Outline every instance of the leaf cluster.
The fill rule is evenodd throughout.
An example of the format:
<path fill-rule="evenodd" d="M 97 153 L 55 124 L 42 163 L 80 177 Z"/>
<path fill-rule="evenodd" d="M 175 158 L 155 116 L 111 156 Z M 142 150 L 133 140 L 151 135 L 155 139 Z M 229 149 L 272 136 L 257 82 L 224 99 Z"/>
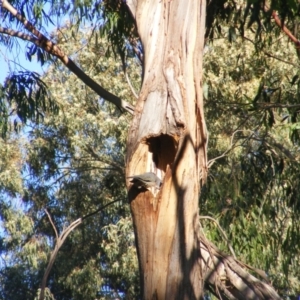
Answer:
<path fill-rule="evenodd" d="M 8 77 L 6 79 L 5 83 L 2 88 L 2 95 L 0 99 L 2 110 L 2 116 L 1 114 L 2 124 L 1 129 L 2 137 L 5 138 L 7 132 L 9 120 L 13 120 L 14 124 L 14 128 L 17 132 L 22 125 L 26 123 L 29 120 L 38 124 L 43 118 L 45 113 L 49 113 L 58 114 L 58 105 L 50 96 L 46 85 L 37 73 L 25 71 L 27 72 L 20 72 L 16 74 L 12 74 Z"/>
<path fill-rule="evenodd" d="M 28 275 L 29 280 L 20 285 L 20 291 L 30 290 L 31 295 L 38 295 L 40 282 L 48 260 L 56 241 L 52 225 L 44 210 L 48 211 L 58 232 L 62 232 L 65 227 L 78 218 L 91 214 L 106 203 L 115 202 L 104 210 L 85 219 L 80 227 L 70 234 L 60 250 L 48 280 L 47 289 L 49 300 L 54 294 L 56 299 L 92 299 L 96 297 L 100 299 L 108 299 L 115 295 L 128 299 L 135 299 L 139 289 L 138 282 L 137 261 L 124 181 L 124 159 L 126 135 L 130 118 L 122 114 L 111 105 L 106 103 L 61 66 L 52 65 L 42 79 L 60 109 L 57 114 L 45 111 L 43 119 L 39 122 L 32 122 L 27 125 L 24 144 L 20 150 L 23 154 L 23 161 L 19 161 L 22 167 L 22 187 L 17 197 L 22 197 L 22 209 L 14 205 L 16 198 L 11 200 L 2 216 L 5 224 L 14 224 L 11 228 L 6 227 L 3 242 L 3 253 L 15 253 L 8 260 L 8 265 L 2 268 L 3 299 L 18 299 L 9 285 L 5 285 L 13 269 L 19 270 L 20 282 Z M 70 53 L 75 53 L 74 58 L 87 74 L 94 77 L 116 94 L 131 101 L 132 93 L 122 72 L 122 62 L 104 56 L 108 41 L 104 39 L 95 44 L 86 42 L 91 32 L 83 28 L 77 35 L 77 42 L 70 43 L 72 32 L 67 27 L 64 32 L 65 44 Z M 127 61 L 129 76 L 134 86 L 139 87 L 140 71 L 136 60 Z M 21 219 L 29 219 L 32 225 L 30 232 L 26 231 Z M 4 190 L 8 190 L 8 185 L 4 182 Z M 21 267 L 26 259 L 26 269 Z M 16 214 L 17 207 L 21 213 Z"/>
<path fill-rule="evenodd" d="M 299 259 L 299 207 L 300 199 L 295 191 L 299 189 L 299 153 L 299 90 L 298 57 L 294 47 L 283 34 L 270 36 L 267 32 L 261 33 L 261 40 L 257 41 L 256 32 L 246 31 L 243 36 L 236 36 L 235 40 L 229 39 L 231 23 L 227 27 L 223 27 L 218 36 L 207 45 L 204 64 L 205 72 L 204 94 L 206 99 L 206 115 L 210 136 L 209 148 L 210 168 L 208 183 L 203 189 L 200 201 L 201 205 L 200 211 L 202 215 L 209 215 L 217 219 L 226 233 L 237 257 L 251 265 L 263 270 L 281 293 L 283 295 L 296 295 L 300 292 L 298 263 Z M 202 222 L 208 236 L 220 245 L 227 252 L 228 244 L 217 227 L 207 219 Z"/>
<path fill-rule="evenodd" d="M 130 118 L 120 114 L 114 107 L 106 103 L 59 64 L 51 64 L 42 80 L 36 74 L 22 73 L 7 81 L 0 106 L 2 116 L 8 117 L 11 108 L 19 112 L 18 118 L 28 121 L 21 145 L 9 127 L 2 127 L 9 135 L 7 141 L 1 140 L 0 186 L 3 193 L 0 212 L 5 232 L 1 237 L 1 250 L 7 259 L 1 266 L 0 284 L 2 299 L 17 299 L 23 293 L 28 299 L 38 295 L 40 282 L 51 252 L 55 245 L 55 233 L 44 209 L 49 211 L 56 229 L 59 233 L 75 219 L 92 213 L 107 202 L 114 201 L 113 205 L 85 220 L 83 224 L 70 235 L 61 249 L 48 280 L 46 297 L 60 299 L 109 299 L 113 297 L 136 299 L 138 294 L 137 262 L 124 182 L 124 160 L 126 137 Z M 299 292 L 299 214 L 300 210 L 299 187 L 299 90 L 298 57 L 294 47 L 270 20 L 270 10 L 264 11 L 262 1 L 212 1 L 208 5 L 207 40 L 204 68 L 204 90 L 206 115 L 210 136 L 209 148 L 210 168 L 208 183 L 203 189 L 200 201 L 201 215 L 210 215 L 217 219 L 226 232 L 237 256 L 263 270 L 283 294 L 293 295 Z M 51 35 L 64 48 L 88 75 L 119 96 L 132 102 L 132 93 L 124 79 L 123 70 L 125 66 L 135 89 L 139 90 L 141 73 L 139 62 L 134 56 L 143 50 L 135 32 L 134 23 L 123 1 L 100 1 L 51 2 L 51 13 L 45 13 L 44 2 L 25 1 L 13 4 L 37 26 L 42 26 L 43 22 L 52 22 L 52 16 L 61 17 L 72 11 L 72 21 Z M 271 9 L 277 8 L 286 25 L 297 25 L 297 2 L 271 1 Z M 226 251 L 228 246 L 213 223 L 201 221 L 207 235 Z M 121 60 L 114 60 L 106 49 L 113 49 L 114 54 L 121 53 Z M 88 21 L 96 23 L 92 29 L 81 24 Z M 28 52 L 28 59 L 37 53 L 32 47 Z M 52 102 L 46 101 L 50 94 Z"/>

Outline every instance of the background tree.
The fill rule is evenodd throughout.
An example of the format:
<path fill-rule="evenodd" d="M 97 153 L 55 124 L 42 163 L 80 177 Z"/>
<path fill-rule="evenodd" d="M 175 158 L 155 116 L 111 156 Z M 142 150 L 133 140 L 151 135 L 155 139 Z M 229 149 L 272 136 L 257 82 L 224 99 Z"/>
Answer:
<path fill-rule="evenodd" d="M 291 198 L 290 190 L 297 186 L 297 180 L 289 181 L 297 175 L 299 170 L 298 141 L 293 139 L 298 113 L 294 114 L 298 109 L 298 70 L 294 68 L 298 58 L 294 47 L 285 35 L 272 36 L 261 52 L 255 48 L 255 35 L 249 31 L 244 39 L 236 37 L 234 42 L 229 40 L 230 26 L 222 30 L 213 44 L 208 47 L 204 65 L 206 78 L 205 89 L 210 100 L 206 106 L 207 115 L 214 126 L 209 126 L 211 148 L 208 157 L 216 157 L 209 162 L 210 170 L 207 184 L 202 193 L 201 201 L 202 214 L 213 215 L 220 223 L 223 229 L 227 229 L 228 238 L 236 256 L 256 267 L 265 270 L 269 278 L 282 294 L 287 290 L 292 294 L 299 294 L 299 277 L 296 265 L 298 260 L 298 250 L 293 246 L 298 244 L 298 235 L 295 231 L 299 224 L 294 218 L 298 219 L 297 198 Z M 224 249 L 228 249 L 228 242 L 213 221 L 202 219 L 209 237 L 218 242 L 222 237 Z M 224 51 L 229 51 L 224 59 L 218 59 Z"/>
<path fill-rule="evenodd" d="M 16 214 L 15 201 L 12 193 L 11 204 L 4 199 L 2 213 L 6 234 L 3 238 L 5 253 L 14 253 L 6 267 L 2 268 L 2 292 L 1 299 L 33 299 L 39 287 L 51 253 L 56 242 L 54 231 L 47 215 L 44 210 L 46 208 L 59 234 L 71 223 L 80 216 L 91 214 L 108 203 L 115 203 L 83 221 L 86 225 L 74 235 L 70 235 L 60 250 L 50 274 L 46 294 L 47 298 L 77 299 L 115 296 L 125 294 L 128 299 L 135 299 L 138 291 L 137 262 L 129 210 L 127 206 L 125 187 L 123 182 L 124 174 L 124 154 L 126 139 L 126 132 L 129 121 L 128 115 L 122 115 L 111 105 L 105 103 L 94 93 L 85 87 L 77 77 L 71 75 L 61 66 L 50 66 L 43 79 L 52 98 L 59 107 L 58 114 L 45 114 L 42 123 L 31 122 L 24 133 L 20 132 L 15 142 L 23 141 L 22 147 L 15 145 L 13 149 L 19 155 L 24 155 L 15 164 L 23 166 L 23 177 L 18 192 L 23 201 L 22 210 Z M 131 97 L 131 91 L 122 73 L 122 63 L 104 55 L 107 47 L 107 41 L 98 39 L 97 48 L 95 43 L 86 44 L 85 37 L 92 33 L 87 29 L 77 32 L 77 43 L 72 37 L 72 27 L 67 26 L 61 29 L 64 39 L 62 43 L 71 52 L 77 53 L 76 62 L 90 75 L 97 79 L 99 68 L 104 75 L 101 84 L 110 86 L 115 93 L 127 98 Z M 130 73 L 131 78 L 137 83 L 139 72 L 138 67 Z M 9 191 L 10 185 L 2 180 L 5 191 Z M 14 288 L 18 278 L 20 288 L 18 294 Z M 132 59 L 127 62 L 129 68 L 137 63 Z M 19 179 L 12 175 L 10 180 L 15 183 Z M 21 177 L 21 170 L 17 169 L 17 175 Z M 12 174 L 6 166 L 6 172 Z M 115 243 L 117 235 L 119 244 Z"/>
<path fill-rule="evenodd" d="M 213 111 L 210 124 L 214 124 L 210 130 L 212 139 L 217 146 L 213 148 L 216 153 L 213 157 L 217 156 L 230 148 L 230 155 L 223 156 L 224 158 L 219 160 L 214 164 L 213 168 L 217 167 L 216 171 L 211 172 L 212 177 L 208 177 L 208 184 L 203 194 L 202 203 L 205 203 L 203 210 L 208 209 L 210 213 L 214 211 L 226 229 L 226 224 L 235 222 L 228 227 L 232 230 L 230 238 L 235 247 L 235 251 L 239 250 L 240 255 L 245 257 L 247 261 L 251 261 L 261 268 L 261 261 L 265 263 L 266 268 L 263 269 L 276 274 L 274 267 L 275 262 L 268 261 L 272 255 L 276 255 L 275 250 L 280 250 L 280 255 L 284 255 L 283 259 L 280 259 L 277 266 L 282 263 L 286 274 L 291 274 L 287 268 L 297 264 L 296 255 L 293 256 L 294 260 L 291 264 L 288 258 L 288 253 L 292 254 L 290 250 L 292 245 L 295 240 L 298 226 L 296 221 L 297 215 L 291 207 L 295 208 L 297 201 L 290 189 L 294 183 L 281 180 L 285 170 L 286 178 L 289 179 L 293 177 L 291 172 L 294 168 L 295 176 L 297 176 L 297 166 L 295 163 L 297 158 L 292 150 L 285 147 L 290 141 L 287 137 L 287 133 L 290 132 L 294 142 L 296 142 L 297 128 L 297 85 L 298 79 L 292 68 L 288 74 L 288 80 L 283 80 L 284 76 L 281 76 L 282 65 L 278 64 L 278 71 L 274 70 L 274 65 L 276 60 L 272 60 L 269 64 L 273 65 L 269 74 L 263 72 L 262 65 L 268 66 L 265 60 L 266 51 L 268 44 L 264 44 L 264 48 L 257 48 L 265 42 L 267 37 L 271 46 L 270 39 L 270 35 L 263 36 L 259 30 L 256 41 L 254 35 L 248 36 L 244 34 L 244 39 L 253 41 L 257 51 L 254 56 L 253 52 L 247 57 L 243 57 L 249 53 L 249 48 L 240 50 L 244 46 L 247 47 L 248 43 L 237 43 L 236 48 L 240 51 L 240 55 L 236 61 L 234 59 L 233 45 L 226 45 L 223 38 L 221 45 L 214 42 L 206 56 L 208 62 L 205 66 L 207 77 L 204 87 L 204 96 L 209 97 L 208 108 L 208 114 Z M 69 95 L 64 92 L 60 92 L 55 94 L 66 98 L 66 108 L 62 110 L 70 127 L 65 125 L 61 126 L 50 126 L 47 130 L 47 123 L 38 126 L 38 131 L 41 138 L 36 140 L 34 151 L 29 152 L 30 164 L 33 166 L 32 173 L 36 178 L 36 184 L 31 185 L 27 192 L 28 205 L 33 199 L 35 204 L 32 208 L 32 212 L 45 207 L 45 199 L 54 206 L 59 203 L 66 203 L 66 208 L 69 212 L 64 214 L 57 208 L 55 223 L 56 225 L 61 224 L 62 228 L 64 224 L 65 220 L 71 221 L 79 215 L 84 215 L 90 212 L 90 206 L 86 200 L 82 203 L 82 195 L 92 199 L 99 189 L 99 183 L 96 179 L 106 178 L 107 182 L 111 183 L 110 172 L 102 170 L 101 174 L 97 175 L 94 170 L 93 177 L 86 177 L 86 168 L 103 168 L 102 164 L 91 166 L 85 162 L 92 158 L 97 160 L 97 154 L 101 153 L 104 157 L 104 163 L 107 163 L 107 159 L 111 157 L 114 162 L 118 160 L 116 154 L 112 155 L 111 145 L 112 141 L 109 137 L 109 134 L 105 135 L 105 130 L 99 130 L 106 138 L 105 146 L 100 146 L 95 138 L 91 133 L 95 133 L 93 126 L 85 124 L 87 119 L 92 119 L 96 123 L 103 119 L 93 118 L 93 113 L 101 114 L 97 108 L 99 104 L 89 93 L 84 96 L 88 102 L 83 108 L 79 103 L 79 111 L 75 110 L 74 100 Z M 105 3 L 105 10 L 106 16 L 110 17 L 109 22 L 107 22 L 113 30 L 110 31 L 110 39 L 114 41 L 115 50 L 120 50 L 123 55 L 122 67 L 124 65 L 124 53 L 121 46 L 124 41 L 124 36 L 118 34 L 116 30 L 126 15 L 126 9 L 121 5 L 117 7 L 110 3 Z M 210 36 L 218 34 L 218 38 L 222 38 L 227 34 L 232 42 L 235 38 L 236 32 L 237 21 L 245 22 L 243 14 L 240 19 L 228 20 L 231 22 L 225 30 L 214 31 L 210 31 L 209 22 L 207 31 Z M 215 63 L 214 58 L 219 57 L 217 49 L 219 47 L 224 51 L 225 47 L 231 47 L 232 56 L 227 55 L 228 60 L 224 62 L 223 68 Z M 260 260 L 257 255 L 262 248 L 259 246 L 264 237 L 274 242 L 266 256 Z M 129 36 L 128 40 L 133 44 L 132 48 L 141 60 L 139 44 L 134 37 L 134 31 L 128 30 Z M 81 292 L 79 281 L 75 277 L 71 277 L 72 285 L 69 286 L 70 292 L 77 287 Z M 78 187 L 81 187 L 85 180 L 92 192 L 79 193 Z M 86 278 L 85 273 L 86 269 L 80 266 L 72 274 Z M 254 18 L 256 6 L 252 4 L 245 8 L 254 20 L 260 20 Z M 118 112 L 113 110 L 109 112 L 108 106 L 108 113 L 103 118 L 112 121 L 111 112 L 114 117 L 119 117 Z M 150 139 L 149 142 L 152 152 L 158 151 L 157 142 L 155 139 Z M 285 281 L 287 277 L 277 273 L 276 279 L 284 288 Z M 219 7 L 214 1 L 215 17 L 218 29 L 218 22 L 221 22 L 224 15 L 219 19 L 217 14 Z M 281 131 L 277 129 L 283 127 L 276 124 L 285 118 L 285 122 L 289 121 L 292 122 L 292 126 L 286 124 Z M 209 226 L 210 232 L 212 238 L 217 238 L 216 230 L 212 230 L 211 224 L 205 220 L 206 226 Z M 286 207 L 282 201 L 283 196 L 291 197 L 292 201 Z M 78 168 L 78 178 L 70 171 L 66 171 L 70 166 Z M 224 119 L 228 110 L 232 113 L 232 110 L 237 118 Z M 249 233 L 245 239 L 241 241 L 237 232 Z M 85 93 L 85 89 L 80 89 L 80 84 L 78 84 L 75 89 L 79 94 Z M 275 231 L 278 227 L 282 230 L 276 235 L 269 234 L 269 230 Z M 236 12 L 242 12 L 245 7 L 241 7 L 235 6 Z M 65 170 L 62 175 L 63 181 L 58 173 L 57 169 Z M 94 267 L 87 268 L 88 270 L 95 269 L 100 260 L 96 260 Z M 108 284 L 103 286 L 102 293 L 108 285 L 111 291 L 113 284 Z M 281 50 L 282 44 L 277 41 L 272 46 L 276 45 Z M 89 155 L 86 160 L 82 158 L 82 153 L 86 153 Z M 74 122 L 70 116 L 77 116 L 80 118 Z M 218 177 L 223 179 L 222 189 L 220 187 L 220 180 L 216 180 Z M 71 134 L 70 140 L 65 138 L 66 132 Z M 157 156 L 158 161 L 165 161 L 164 157 Z M 283 92 L 284 88 L 277 89 L 281 84 L 285 89 L 287 98 Z M 121 14 L 122 18 L 118 18 L 114 21 L 113 17 Z M 284 54 L 284 57 L 293 52 L 293 49 Z M 159 143 L 164 142 L 166 137 L 162 136 Z M 291 168 L 287 168 L 289 161 L 292 161 Z M 118 169 L 115 163 L 113 166 L 114 172 Z M 87 141 L 88 146 L 85 149 L 85 142 L 82 137 Z M 85 102 L 78 95 L 75 96 L 82 100 L 78 103 Z M 51 292 L 56 295 L 55 289 L 51 288 Z M 284 221 L 287 226 L 284 227 L 280 224 Z M 94 286 L 99 286 L 100 278 L 99 279 Z M 271 47 L 267 50 L 271 51 L 277 50 Z M 115 223 L 120 218 L 113 217 Z M 60 81 L 65 84 L 66 77 Z M 82 286 L 86 286 L 87 282 L 83 281 Z M 122 149 L 121 145 L 113 149 Z M 281 248 L 276 248 L 279 244 L 284 246 Z M 229 2 L 227 9 L 232 9 Z M 57 74 L 50 80 L 57 79 Z M 21 117 L 24 110 L 19 110 Z M 78 201 L 74 201 L 77 195 L 79 196 Z M 259 227 L 256 225 L 266 225 L 265 222 L 269 225 Z M 48 220 L 47 226 L 52 230 Z M 87 210 L 79 210 L 85 206 Z M 61 136 L 61 139 L 56 139 L 56 136 Z M 168 209 L 169 218 L 172 215 Z M 211 248 L 211 254 L 216 250 Z M 105 26 L 102 29 L 102 31 L 109 27 Z M 28 117 L 34 117 L 37 115 L 33 114 Z M 281 105 L 279 101 L 283 102 L 285 106 Z M 147 150 L 147 146 L 140 146 Z M 62 155 L 65 151 L 69 155 Z M 86 39 L 79 38 L 80 42 Z M 130 294 L 123 290 L 121 294 L 125 293 Z M 266 28 L 269 30 L 274 30 L 274 28 Z M 273 100 L 276 95 L 277 102 Z M 114 289 L 121 291 L 120 287 Z M 285 88 L 288 83 L 290 88 Z M 253 28 L 256 28 L 256 24 L 253 24 Z M 253 65 L 257 67 L 253 71 Z M 7 89 L 11 85 L 6 84 Z M 31 93 L 35 96 L 39 93 Z M 163 149 L 169 149 L 168 145 Z M 113 230 L 111 226 L 106 228 Z M 17 239 L 15 245 L 19 245 Z M 274 212 L 273 206 L 277 207 Z M 58 35 L 57 40 L 61 42 Z M 62 70 L 60 67 L 59 71 L 61 74 Z M 219 202 L 220 196 L 223 200 Z M 230 89 L 227 88 L 230 82 Z M 236 124 L 243 124 L 236 127 Z M 209 13 L 207 17 L 212 17 Z M 51 74 L 54 69 L 50 69 Z M 276 77 L 278 81 L 273 81 Z M 145 92 L 145 97 L 149 94 Z M 290 96 L 295 94 L 295 98 Z M 19 105 L 16 100 L 15 105 Z M 224 114 L 216 113 L 220 111 Z M 60 114 L 58 118 L 63 118 Z M 222 142 L 217 144 L 217 140 Z M 114 173 L 113 178 L 117 178 Z M 44 178 L 44 182 L 39 179 Z M 211 178 L 215 178 L 210 183 Z M 287 187 L 286 194 L 284 188 Z M 70 189 L 70 193 L 65 193 Z M 91 229 L 86 226 L 86 230 Z M 261 227 L 261 231 L 256 230 Z M 297 272 L 292 276 L 297 276 Z M 189 285 L 185 287 L 189 290 Z M 148 297 L 149 292 L 145 292 Z M 87 66 L 91 64 L 88 61 Z M 79 203 L 75 206 L 73 203 Z M 246 248 L 245 245 L 251 245 Z M 220 288 L 223 286 L 219 283 Z M 239 29 L 243 29 L 242 25 Z M 82 67 L 86 65 L 82 63 Z M 99 70 L 103 71 L 103 67 Z M 291 148 L 293 144 L 289 144 Z M 241 167 L 239 165 L 242 160 Z M 244 186 L 241 182 L 245 182 Z M 214 199 L 218 201 L 210 201 Z M 43 223 L 39 222 L 39 226 Z M 184 280 L 188 280 L 187 276 Z M 170 157 L 167 157 L 167 162 Z M 66 216 L 71 217 L 66 219 Z M 212 60 L 209 59 L 211 55 Z M 81 134 L 81 127 L 83 130 Z M 81 12 L 87 12 L 87 10 Z"/>

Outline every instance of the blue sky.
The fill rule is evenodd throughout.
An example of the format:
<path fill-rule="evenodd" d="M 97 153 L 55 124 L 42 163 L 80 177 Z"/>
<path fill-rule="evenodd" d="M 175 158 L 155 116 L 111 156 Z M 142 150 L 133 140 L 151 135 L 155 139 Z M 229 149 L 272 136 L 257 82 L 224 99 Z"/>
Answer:
<path fill-rule="evenodd" d="M 23 70 L 27 69 L 31 71 L 34 71 L 41 74 L 43 70 L 39 63 L 38 63 L 33 59 L 30 63 L 25 57 L 25 50 L 26 44 L 22 42 L 21 47 L 20 49 L 14 49 L 11 51 L 4 46 L 0 44 L 0 83 L 2 83 L 3 85 L 4 80 L 10 72 L 9 67 L 13 68 L 17 67 L 20 70 L 24 69 Z M 17 61 L 17 65 L 15 67 L 13 61 Z"/>
<path fill-rule="evenodd" d="M 24 70 L 34 71 L 40 74 L 42 74 L 46 68 L 43 69 L 40 64 L 33 57 L 32 62 L 25 58 L 25 53 L 27 45 L 31 45 L 26 42 L 19 39 L 18 40 L 19 47 L 13 47 L 13 49 L 10 49 L 2 44 L 0 44 L 0 84 L 3 84 L 5 79 L 9 74 L 10 72 L 17 71 L 26 71 Z M 4 233 L 4 227 L 0 218 L 0 236 L 3 237 Z M 10 200 L 15 200 L 16 206 L 20 207 L 22 201 L 17 197 L 14 199 L 10 198 Z M 54 26 L 50 25 L 47 29 L 49 33 L 54 30 Z M 24 131 L 26 135 L 26 127 Z M 23 30 L 24 32 L 27 30 Z M 0 266 L 1 269 L 1 263 Z"/>
<path fill-rule="evenodd" d="M 31 62 L 25 58 L 25 54 L 26 46 L 31 45 L 31 44 L 20 39 L 16 38 L 17 44 L 21 47 L 14 47 L 11 50 L 0 44 L 0 83 L 3 83 L 5 78 L 9 74 L 10 70 L 9 69 L 9 64 L 12 68 L 16 68 L 14 62 L 17 62 L 16 67 L 20 70 L 26 71 L 24 70 L 26 69 L 30 71 L 34 71 L 40 74 L 44 71 L 38 62 L 33 58 Z M 56 27 L 49 22 L 44 24 L 44 29 L 49 35 Z M 28 33 L 27 29 L 16 27 L 14 23 L 11 23 L 12 29 L 19 30 L 23 32 Z M 45 4 L 43 9 L 47 14 L 51 9 L 51 5 Z M 58 26 L 68 20 L 68 16 L 65 16 L 58 22 Z"/>

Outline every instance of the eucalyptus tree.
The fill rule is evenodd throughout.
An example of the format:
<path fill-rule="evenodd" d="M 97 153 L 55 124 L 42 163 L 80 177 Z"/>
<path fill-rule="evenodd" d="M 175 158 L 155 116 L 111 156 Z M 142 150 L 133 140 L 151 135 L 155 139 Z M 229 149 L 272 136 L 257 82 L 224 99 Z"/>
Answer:
<path fill-rule="evenodd" d="M 3 255 L 7 264 L 1 266 L 1 299 L 39 298 L 43 289 L 45 299 L 86 299 L 98 297 L 102 298 L 125 294 L 128 299 L 134 299 L 139 289 L 137 282 L 137 261 L 129 210 L 126 204 L 126 192 L 124 182 L 124 153 L 126 141 L 126 133 L 130 119 L 113 106 L 103 102 L 94 92 L 84 86 L 81 81 L 61 66 L 50 65 L 43 76 L 43 84 L 47 85 L 48 93 L 59 108 L 57 113 L 44 112 L 42 121 L 33 120 L 20 132 L 14 134 L 13 129 L 8 126 L 7 137 L 3 142 L 3 159 L 1 185 L 7 194 L 2 203 L 1 215 L 3 219 Z M 106 57 L 107 40 L 100 39 L 87 44 L 85 38 L 91 34 L 91 29 L 82 29 L 77 32 L 77 41 L 72 38 L 72 26 L 66 26 L 59 31 L 65 39 L 59 43 L 76 55 L 75 61 L 89 75 L 100 81 L 103 86 L 108 86 L 116 94 L 129 99 L 132 93 L 122 72 L 122 62 Z M 138 85 L 140 69 L 129 66 L 137 63 L 129 58 L 127 65 L 132 84 Z M 80 218 L 84 224 L 80 231 L 74 232 Z M 99 79 L 99 68 L 105 76 Z M 42 286 L 45 278 L 46 288 Z M 3 179 L 5 173 L 8 180 Z M 54 262 L 50 269 L 49 264 Z M 17 283 L 19 288 L 15 289 Z"/>
<path fill-rule="evenodd" d="M 228 251 L 253 267 L 263 270 L 283 297 L 299 294 L 299 272 L 297 267 L 299 259 L 299 236 L 298 231 L 299 221 L 299 199 L 293 191 L 298 188 L 299 160 L 299 142 L 297 138 L 299 78 L 297 53 L 293 44 L 289 43 L 289 39 L 274 23 L 271 36 L 264 32 L 260 34 L 261 42 L 265 44 L 263 48 L 257 49 L 255 32 L 247 31 L 244 38 L 236 34 L 234 40 L 230 37 L 232 29 L 229 25 L 224 27 L 216 34 L 214 42 L 209 44 L 204 59 L 204 95 L 209 100 L 206 105 L 205 113 L 211 121 L 208 125 L 210 136 L 208 181 L 201 194 L 201 221 L 208 238 L 213 240 L 222 249 Z"/>
<path fill-rule="evenodd" d="M 205 122 L 203 106 L 203 53 L 205 32 L 211 37 L 220 24 L 220 19 L 230 19 L 232 11 L 243 37 L 248 14 L 250 17 L 249 26 L 255 24 L 258 28 L 258 38 L 262 27 L 270 25 L 271 9 L 268 13 L 259 1 L 245 5 L 231 1 L 225 2 L 213 0 L 207 8 L 205 1 L 148 1 L 141 0 L 123 2 L 108 1 L 96 3 L 75 3 L 72 8 L 68 2 L 53 6 L 52 14 L 57 15 L 67 12 L 75 13 L 75 21 L 79 22 L 81 17 L 96 21 L 97 16 L 102 17 L 97 25 L 101 32 L 109 36 L 113 44 L 113 50 L 120 53 L 124 69 L 126 69 L 126 52 L 129 46 L 142 64 L 142 85 L 134 111 L 131 105 L 108 92 L 92 80 L 70 60 L 60 48 L 43 35 L 7 2 L 3 0 L 3 7 L 30 31 L 32 35 L 26 35 L 9 28 L 0 28 L 1 33 L 31 41 L 35 46 L 28 53 L 29 58 L 36 52 L 41 62 L 45 61 L 45 53 L 55 55 L 79 78 L 102 97 L 133 114 L 127 142 L 126 165 L 126 176 L 153 171 L 162 179 L 163 183 L 160 191 L 146 190 L 139 190 L 127 183 L 129 201 L 133 219 L 139 263 L 142 297 L 146 299 L 198 299 L 204 296 L 204 284 L 221 297 L 244 299 L 280 299 L 269 284 L 262 281 L 249 274 L 235 258 L 223 254 L 200 233 L 199 222 L 198 201 L 201 185 L 205 184 L 208 170 L 207 149 L 208 136 Z M 287 18 L 295 12 L 297 4 L 292 1 L 289 8 L 282 2 L 273 1 L 272 8 L 278 8 L 282 5 L 283 19 Z M 25 6 L 35 20 L 44 13 L 40 5 L 31 3 L 18 5 L 21 12 Z M 18 99 L 18 90 L 13 90 L 15 98 Z M 24 110 L 20 109 L 19 113 L 22 118 Z M 230 30 L 233 38 L 234 28 Z M 262 24 L 265 16 L 267 23 Z M 205 29 L 205 19 L 208 25 Z M 9 81 L 8 87 L 13 86 Z M 36 26 L 41 24 L 37 21 Z"/>

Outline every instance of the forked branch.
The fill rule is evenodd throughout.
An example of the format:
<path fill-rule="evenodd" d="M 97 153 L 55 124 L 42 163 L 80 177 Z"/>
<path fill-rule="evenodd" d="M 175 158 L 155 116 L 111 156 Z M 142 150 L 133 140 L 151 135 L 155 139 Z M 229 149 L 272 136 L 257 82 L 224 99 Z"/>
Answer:
<path fill-rule="evenodd" d="M 56 239 L 56 241 L 54 249 L 51 254 L 50 257 L 48 264 L 43 277 L 40 291 L 39 300 L 44 300 L 45 296 L 45 290 L 48 277 L 56 258 L 59 250 L 70 233 L 86 219 L 96 214 L 110 205 L 116 202 L 121 201 L 119 200 L 114 200 L 104 205 L 93 212 L 88 214 L 81 218 L 79 218 L 70 224 L 67 228 L 63 230 L 61 234 L 58 237 L 58 233 L 53 221 L 47 209 L 45 209 L 45 213 L 46 213 L 52 226 L 55 233 Z"/>

